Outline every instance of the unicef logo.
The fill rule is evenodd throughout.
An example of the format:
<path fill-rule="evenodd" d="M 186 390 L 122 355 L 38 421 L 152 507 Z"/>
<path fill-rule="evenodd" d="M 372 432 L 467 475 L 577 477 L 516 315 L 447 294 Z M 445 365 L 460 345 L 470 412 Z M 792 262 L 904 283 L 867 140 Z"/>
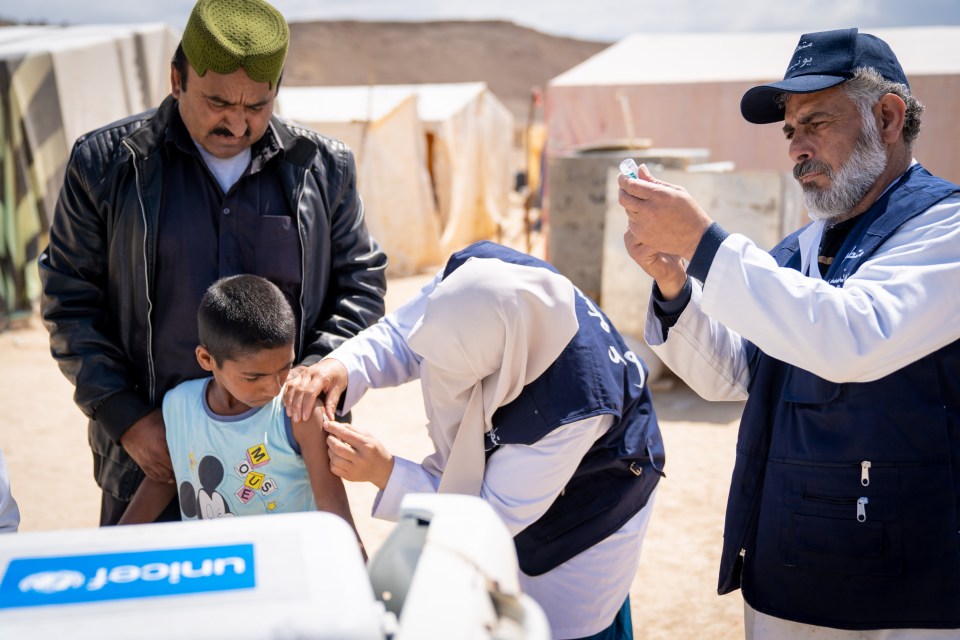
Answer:
<path fill-rule="evenodd" d="M 29 592 L 33 591 L 48 594 L 52 594 L 81 587 L 86 583 L 86 576 L 80 572 L 68 570 L 35 573 L 27 576 L 20 581 L 18 586 L 21 592 Z"/>
<path fill-rule="evenodd" d="M 4 570 L 0 566 L 0 621 L 4 610 L 13 608 L 155 597 L 165 595 L 251 589 L 257 586 L 253 543 L 85 555 L 12 559 Z M 0 629 L 0 638 L 6 638 Z"/>

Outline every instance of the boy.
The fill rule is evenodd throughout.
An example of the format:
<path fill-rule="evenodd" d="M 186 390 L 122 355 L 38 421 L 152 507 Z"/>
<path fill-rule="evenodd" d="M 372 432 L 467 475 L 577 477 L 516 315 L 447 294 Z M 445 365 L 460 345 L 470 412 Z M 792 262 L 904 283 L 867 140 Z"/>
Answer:
<path fill-rule="evenodd" d="M 177 485 L 162 484 L 145 478 L 119 523 L 124 524 L 152 522 L 179 490 L 182 517 L 186 520 L 320 509 L 341 516 L 355 529 L 342 481 L 330 472 L 321 405 L 301 422 L 287 418 L 280 393 L 294 361 L 295 317 L 287 300 L 277 286 L 259 276 L 238 275 L 217 280 L 206 292 L 198 310 L 199 346 L 195 347 L 198 363 L 213 377 L 183 382 L 168 393 L 163 400 L 163 418 Z"/>

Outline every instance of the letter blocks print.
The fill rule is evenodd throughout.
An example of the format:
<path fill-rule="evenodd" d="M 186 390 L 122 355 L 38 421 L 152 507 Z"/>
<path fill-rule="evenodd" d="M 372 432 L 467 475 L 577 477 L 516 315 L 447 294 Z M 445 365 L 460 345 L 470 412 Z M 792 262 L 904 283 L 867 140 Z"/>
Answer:
<path fill-rule="evenodd" d="M 239 500 L 245 504 L 249 502 L 256 494 L 254 490 L 246 486 L 243 486 L 235 493 Z"/>
<path fill-rule="evenodd" d="M 244 482 L 245 486 L 249 487 L 250 489 L 257 490 L 261 489 L 265 476 L 264 474 L 252 471 L 247 475 L 247 476 Z"/>
<path fill-rule="evenodd" d="M 251 465 L 255 468 L 262 466 L 269 463 L 270 457 L 265 444 L 261 443 L 247 450 L 247 458 Z"/>

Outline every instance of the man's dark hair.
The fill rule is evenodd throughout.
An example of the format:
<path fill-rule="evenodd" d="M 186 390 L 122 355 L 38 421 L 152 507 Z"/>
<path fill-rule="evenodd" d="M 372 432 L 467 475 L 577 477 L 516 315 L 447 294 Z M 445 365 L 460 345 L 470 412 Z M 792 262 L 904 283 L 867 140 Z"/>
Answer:
<path fill-rule="evenodd" d="M 906 107 L 903 128 L 901 134 L 908 150 L 912 150 L 913 145 L 919 134 L 921 128 L 924 105 L 911 94 L 907 86 L 886 79 L 875 70 L 870 68 L 859 68 L 854 71 L 853 77 L 840 85 L 841 89 L 857 106 L 863 116 L 867 115 L 872 108 L 885 94 L 890 93 L 897 95 L 905 102 Z M 775 99 L 778 105 L 785 107 L 789 94 L 781 93 Z"/>
<path fill-rule="evenodd" d="M 198 314 L 199 343 L 210 352 L 219 367 L 225 362 L 261 350 L 278 348 L 293 344 L 296 336 L 296 320 L 290 304 L 276 285 L 259 276 L 243 274 L 220 279 L 210 286 L 201 301 Z"/>
<path fill-rule="evenodd" d="M 177 47 L 171 62 L 172 66 L 178 71 L 180 78 L 180 87 L 182 91 L 186 91 L 187 79 L 187 66 L 188 62 L 182 46 L 182 41 Z"/>
<path fill-rule="evenodd" d="M 885 94 L 890 93 L 897 95 L 904 101 L 906 106 L 903 129 L 901 134 L 906 144 L 907 148 L 912 150 L 913 144 L 920 132 L 923 111 L 924 107 L 916 98 L 911 95 L 909 88 L 902 84 L 893 82 L 886 79 L 873 69 L 865 68 L 858 68 L 854 73 L 854 77 L 840 86 L 846 93 L 858 106 L 862 113 L 872 108 Z"/>
<path fill-rule="evenodd" d="M 186 91 L 187 83 L 187 70 L 188 62 L 182 46 L 182 42 L 178 44 L 171 62 L 172 66 L 178 71 L 180 78 L 180 87 L 182 91 Z M 282 81 L 283 73 L 282 70 L 275 88 L 275 93 L 277 92 Z"/>

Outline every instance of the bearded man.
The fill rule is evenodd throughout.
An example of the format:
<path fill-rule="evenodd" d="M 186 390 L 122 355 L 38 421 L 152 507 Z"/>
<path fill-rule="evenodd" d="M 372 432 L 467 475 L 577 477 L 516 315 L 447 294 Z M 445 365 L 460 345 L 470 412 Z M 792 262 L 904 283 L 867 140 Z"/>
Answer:
<path fill-rule="evenodd" d="M 911 155 L 923 107 L 911 94 L 908 81 L 892 49 L 879 38 L 850 29 L 802 35 L 782 81 L 752 88 L 742 97 L 741 114 L 758 125 L 781 121 L 812 223 L 786 238 L 768 254 L 741 235 L 724 232 L 681 187 L 657 181 L 641 166 L 637 179 L 621 175 L 619 199 L 629 218 L 625 242 L 631 257 L 656 280 L 644 335 L 656 353 L 698 393 L 713 400 L 746 400 L 727 508 L 719 581 L 720 594 L 743 588 L 746 638 L 956 638 L 960 624 L 960 222 L 960 187 L 929 174 Z"/>

